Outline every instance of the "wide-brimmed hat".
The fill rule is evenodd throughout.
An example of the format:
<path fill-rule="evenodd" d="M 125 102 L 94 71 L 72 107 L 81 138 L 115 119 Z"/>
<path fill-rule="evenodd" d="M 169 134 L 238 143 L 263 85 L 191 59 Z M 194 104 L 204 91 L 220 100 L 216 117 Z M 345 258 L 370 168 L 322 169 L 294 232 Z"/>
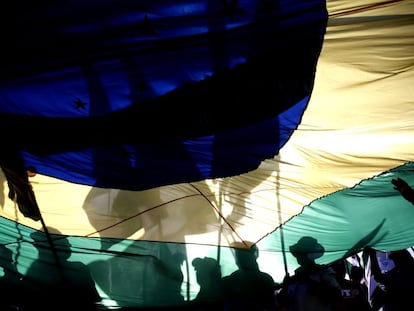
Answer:
<path fill-rule="evenodd" d="M 295 244 L 290 246 L 289 249 L 293 256 L 298 257 L 305 255 L 309 255 L 311 254 L 314 259 L 318 258 L 322 256 L 325 250 L 323 246 L 320 244 L 318 242 L 315 238 L 307 236 L 300 238 L 298 242 Z"/>

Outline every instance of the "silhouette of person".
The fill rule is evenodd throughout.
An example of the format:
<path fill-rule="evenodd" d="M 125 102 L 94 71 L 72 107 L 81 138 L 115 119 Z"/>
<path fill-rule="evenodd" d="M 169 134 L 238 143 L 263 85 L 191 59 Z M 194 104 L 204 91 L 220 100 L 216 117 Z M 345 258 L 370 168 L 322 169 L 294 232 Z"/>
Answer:
<path fill-rule="evenodd" d="M 408 305 L 409 307 L 412 302 L 412 293 L 414 293 L 414 260 L 410 253 L 406 249 L 398 250 L 390 252 L 389 257 L 394 262 L 394 267 L 385 272 L 382 272 L 378 261 L 376 250 L 368 247 L 366 251 L 369 256 L 371 263 L 371 271 L 375 281 L 383 286 L 384 288 L 382 300 L 383 305 L 382 310 L 385 311 L 395 311 L 406 310 Z M 376 309 L 380 307 L 376 305 Z"/>
<path fill-rule="evenodd" d="M 361 266 L 352 265 L 350 272 L 350 280 L 361 287 L 362 292 L 363 290 L 364 296 L 366 301 L 369 306 L 369 310 L 372 310 L 369 300 L 369 294 L 368 285 L 365 276 L 365 271 L 363 267 Z"/>
<path fill-rule="evenodd" d="M 20 291 L 20 288 L 22 284 L 21 280 L 22 276 L 17 270 L 16 266 L 14 264 L 12 256 L 12 251 L 8 249 L 5 245 L 0 245 L 0 265 L 3 271 L 3 274 L 0 278 L 0 290 L 2 297 L 0 301 L 0 310 L 19 310 L 19 301 L 22 299 Z"/>
<path fill-rule="evenodd" d="M 257 246 L 253 245 L 250 249 L 235 248 L 235 259 L 238 269 L 229 275 L 222 278 L 222 283 L 221 287 L 223 292 L 224 310 L 229 311 L 235 310 L 239 311 L 246 310 L 252 311 L 275 310 L 275 291 L 276 285 L 271 275 L 259 270 L 257 260 L 259 253 Z M 233 246 L 239 245 L 235 243 Z"/>
<path fill-rule="evenodd" d="M 199 291 L 197 295 L 192 302 L 195 306 L 197 311 L 206 310 L 218 310 L 222 309 L 222 305 L 221 296 L 222 292 L 221 285 L 221 269 L 219 263 L 215 259 L 208 257 L 198 258 L 193 259 L 192 264 L 196 272 L 196 276 L 197 282 L 200 287 Z"/>
<path fill-rule="evenodd" d="M 282 288 L 278 296 L 278 303 L 282 310 L 293 311 L 326 311 L 337 310 L 342 301 L 341 288 L 336 278 L 335 270 L 328 265 L 321 265 L 316 263 L 315 260 L 323 255 L 325 249 L 312 237 L 304 236 L 298 242 L 290 247 L 290 251 L 296 258 L 299 265 L 293 276 L 287 275 L 283 281 Z"/>
<path fill-rule="evenodd" d="M 25 299 L 25 304 L 23 309 L 38 310 L 73 310 L 77 309 L 86 310 L 95 310 L 101 298 L 96 290 L 95 283 L 91 276 L 89 269 L 84 263 L 76 261 L 67 261 L 71 255 L 71 245 L 68 240 L 55 229 L 49 227 L 48 231 L 53 232 L 48 239 L 46 234 L 40 230 L 32 233 L 31 235 L 38 252 L 38 259 L 32 263 L 23 279 L 26 286 L 26 291 L 28 299 Z"/>
<path fill-rule="evenodd" d="M 341 287 L 342 298 L 342 302 L 339 308 L 340 311 L 368 311 L 372 309 L 368 301 L 367 293 L 362 286 L 359 279 L 354 280 L 350 278 L 348 279 L 346 278 L 347 270 L 347 264 L 345 259 L 341 259 L 331 264 L 331 266 L 335 271 L 338 282 Z M 353 266 L 354 269 L 359 267 Z"/>
<path fill-rule="evenodd" d="M 179 252 L 172 253 L 164 244 L 161 248 L 160 258 L 157 258 L 153 261 L 154 265 L 154 275 L 155 283 L 153 284 L 159 292 L 158 298 L 160 303 L 169 305 L 172 304 L 184 304 L 184 298 L 181 293 L 181 287 L 184 277 L 181 269 L 181 265 L 185 259 L 185 254 L 178 251 Z M 147 301 L 153 304 L 152 298 Z"/>

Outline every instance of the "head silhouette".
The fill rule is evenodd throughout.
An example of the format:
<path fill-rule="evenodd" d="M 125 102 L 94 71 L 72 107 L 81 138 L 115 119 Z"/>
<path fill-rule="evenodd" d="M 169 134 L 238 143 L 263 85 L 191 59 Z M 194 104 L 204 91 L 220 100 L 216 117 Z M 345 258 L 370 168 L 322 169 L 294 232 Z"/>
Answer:
<path fill-rule="evenodd" d="M 347 272 L 345 260 L 341 259 L 337 261 L 332 263 L 332 267 L 335 271 L 336 274 L 338 278 L 343 279 L 345 278 Z"/>
<path fill-rule="evenodd" d="M 413 257 L 411 255 L 406 249 L 401 249 L 403 250 L 398 250 L 390 252 L 389 257 L 394 262 L 397 267 L 402 268 L 406 268 L 412 266 L 414 263 Z"/>
<path fill-rule="evenodd" d="M 221 280 L 221 271 L 219 263 L 215 259 L 208 257 L 198 258 L 193 259 L 192 264 L 196 272 L 197 281 L 201 287 L 206 286 L 216 285 L 217 280 Z"/>
<path fill-rule="evenodd" d="M 364 276 L 364 268 L 363 268 L 359 266 L 353 266 L 351 267 L 350 276 L 351 280 L 355 281 L 355 282 L 359 283 L 363 280 Z"/>
<path fill-rule="evenodd" d="M 290 251 L 297 261 L 300 266 L 305 269 L 310 268 L 316 265 L 315 260 L 321 257 L 325 251 L 324 247 L 320 244 L 318 242 L 315 238 L 307 236 L 300 238 L 298 242 L 290 247 Z"/>
<path fill-rule="evenodd" d="M 248 242 L 244 243 L 240 243 L 236 242 L 231 245 L 236 248 L 235 249 L 235 260 L 236 264 L 239 268 L 240 269 L 258 269 L 257 259 L 259 255 L 259 251 L 257 246 L 253 243 L 250 248 L 246 249 L 246 245 L 251 244 Z"/>
<path fill-rule="evenodd" d="M 61 234 L 60 236 L 60 231 L 51 227 L 47 229 L 51 239 L 49 240 L 46 232 L 39 230 L 32 232 L 30 235 L 34 242 L 34 246 L 36 246 L 40 257 L 47 253 L 51 251 L 51 242 L 54 248 L 59 251 L 59 258 L 66 260 L 70 257 L 71 253 L 70 251 L 71 245 L 67 238 Z"/>

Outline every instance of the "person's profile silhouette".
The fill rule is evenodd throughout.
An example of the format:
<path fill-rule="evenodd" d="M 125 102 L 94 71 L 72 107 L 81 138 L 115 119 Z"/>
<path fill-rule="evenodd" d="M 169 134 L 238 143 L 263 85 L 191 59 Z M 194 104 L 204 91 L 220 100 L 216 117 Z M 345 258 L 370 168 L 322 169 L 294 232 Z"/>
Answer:
<path fill-rule="evenodd" d="M 200 289 L 194 301 L 210 301 L 219 299 L 221 292 L 221 273 L 220 266 L 217 261 L 213 258 L 207 257 L 201 258 L 197 258 L 193 259 L 192 264 L 196 272 L 196 276 Z"/>
<path fill-rule="evenodd" d="M 95 283 L 91 276 L 89 269 L 83 262 L 68 260 L 71 255 L 71 245 L 68 240 L 64 235 L 60 235 L 56 229 L 49 229 L 49 232 L 53 232 L 48 240 L 46 233 L 40 230 L 32 233 L 33 244 L 36 248 L 38 252 L 38 259 L 32 263 L 23 279 L 26 285 L 27 296 L 31 298 L 25 300 L 26 306 L 32 308 L 35 306 L 40 310 L 74 310 L 75 308 L 85 310 L 96 310 L 96 303 L 102 299 L 96 290 Z"/>
<path fill-rule="evenodd" d="M 2 275 L 0 278 L 0 290 L 2 294 L 2 298 L 0 302 L 0 310 L 7 310 L 18 309 L 21 299 L 20 295 L 20 291 L 22 284 L 21 280 L 22 276 L 18 271 L 13 260 L 12 251 L 2 244 L 0 244 L 0 266 L 2 270 Z"/>
<path fill-rule="evenodd" d="M 290 246 L 289 249 L 291 253 L 296 259 L 299 265 L 295 271 L 293 276 L 286 275 L 280 292 L 278 295 L 278 304 L 287 311 L 294 310 L 310 310 L 329 311 L 336 310 L 335 308 L 340 305 L 342 297 L 341 294 L 341 288 L 336 278 L 335 272 L 330 266 L 318 264 L 315 260 L 323 255 L 325 251 L 324 247 L 313 237 L 306 236 L 299 239 L 297 243 Z"/>
<path fill-rule="evenodd" d="M 325 251 L 324 247 L 313 237 L 306 236 L 299 239 L 297 243 L 289 247 L 289 249 L 292 254 L 296 259 L 299 265 L 299 266 L 295 272 L 296 273 L 304 271 L 310 271 L 320 267 L 315 261 L 315 260 L 323 255 Z"/>
<path fill-rule="evenodd" d="M 238 269 L 229 275 L 222 278 L 223 299 L 226 310 L 247 310 L 251 311 L 260 310 L 274 310 L 275 306 L 275 300 L 274 291 L 276 285 L 271 275 L 260 270 L 257 261 L 259 254 L 259 250 L 256 245 L 252 245 L 250 249 L 242 248 L 235 248 L 235 259 Z"/>

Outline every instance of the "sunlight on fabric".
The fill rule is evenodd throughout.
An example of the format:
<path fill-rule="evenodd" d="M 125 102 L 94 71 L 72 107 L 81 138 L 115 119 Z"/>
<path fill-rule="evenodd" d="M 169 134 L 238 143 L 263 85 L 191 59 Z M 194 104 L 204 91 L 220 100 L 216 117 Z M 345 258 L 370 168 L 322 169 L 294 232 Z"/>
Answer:
<path fill-rule="evenodd" d="M 100 189 L 66 182 L 38 174 L 30 179 L 46 224 L 59 228 L 63 234 L 94 237 L 110 237 L 128 239 L 139 239 L 210 244 L 219 241 L 225 245 L 237 241 L 248 240 L 255 241 L 267 234 L 280 224 L 280 206 L 276 203 L 278 199 L 275 193 L 275 176 L 270 176 L 261 183 L 263 171 L 256 175 L 245 175 L 221 180 L 207 181 L 189 184 L 178 184 L 174 186 L 156 188 L 140 192 L 111 189 Z M 1 215 L 39 230 L 41 224 L 19 215 L 13 201 L 5 200 Z M 290 200 L 295 200 L 295 195 L 284 194 L 284 198 L 279 198 L 287 207 Z M 285 207 L 283 217 L 284 222 L 296 212 L 290 212 Z M 3 196 L 6 197 L 8 188 L 4 180 L 3 185 Z"/>

